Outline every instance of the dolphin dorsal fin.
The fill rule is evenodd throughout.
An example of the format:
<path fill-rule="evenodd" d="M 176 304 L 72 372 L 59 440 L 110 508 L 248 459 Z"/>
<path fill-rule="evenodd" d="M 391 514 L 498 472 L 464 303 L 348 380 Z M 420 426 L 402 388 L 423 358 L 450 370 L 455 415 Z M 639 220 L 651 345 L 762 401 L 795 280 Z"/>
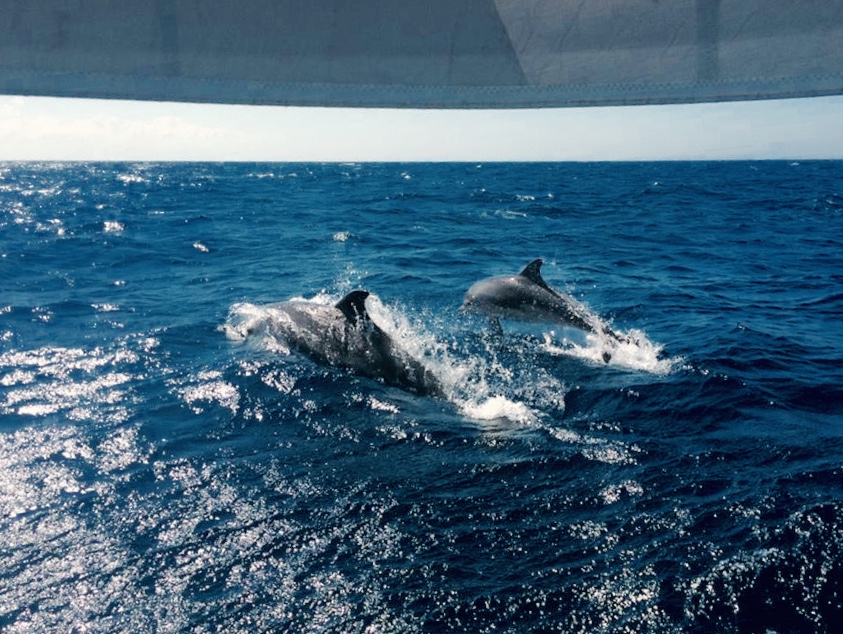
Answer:
<path fill-rule="evenodd" d="M 543 259 L 539 258 L 527 265 L 519 275 L 524 277 L 544 288 L 550 290 L 550 288 L 541 276 L 541 267 L 543 263 Z"/>
<path fill-rule="evenodd" d="M 365 324 L 370 320 L 365 305 L 365 301 L 370 293 L 364 290 L 355 290 L 348 294 L 335 305 L 340 310 L 347 320 L 355 324 L 362 320 Z"/>

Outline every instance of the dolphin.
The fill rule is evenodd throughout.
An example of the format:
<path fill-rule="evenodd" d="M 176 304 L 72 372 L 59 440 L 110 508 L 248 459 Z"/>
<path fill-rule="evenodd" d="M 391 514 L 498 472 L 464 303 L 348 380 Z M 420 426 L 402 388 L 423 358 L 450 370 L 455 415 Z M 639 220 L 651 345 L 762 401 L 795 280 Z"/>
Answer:
<path fill-rule="evenodd" d="M 443 396 L 442 388 L 435 376 L 417 360 L 397 346 L 390 336 L 373 322 L 366 308 L 365 301 L 370 293 L 364 290 L 354 290 L 333 306 L 301 300 L 293 300 L 272 305 L 276 317 L 272 322 L 272 329 L 293 348 L 322 364 L 348 368 L 370 377 L 382 379 L 387 384 L 404 388 L 422 395 Z"/>
<path fill-rule="evenodd" d="M 543 259 L 536 259 L 529 264 L 517 275 L 496 276 L 481 280 L 472 285 L 465 294 L 463 305 L 463 311 L 483 314 L 491 318 L 497 330 L 500 330 L 499 317 L 529 322 L 551 323 L 574 327 L 588 332 L 605 334 L 619 342 L 627 342 L 626 338 L 619 335 L 604 324 L 575 299 L 552 288 L 543 280 L 540 270 L 543 263 Z"/>

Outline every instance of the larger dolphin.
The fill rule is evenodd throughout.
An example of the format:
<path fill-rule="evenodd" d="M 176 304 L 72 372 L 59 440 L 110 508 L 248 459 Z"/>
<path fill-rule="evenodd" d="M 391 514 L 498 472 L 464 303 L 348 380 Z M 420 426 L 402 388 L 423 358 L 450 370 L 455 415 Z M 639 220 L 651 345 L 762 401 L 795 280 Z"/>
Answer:
<path fill-rule="evenodd" d="M 408 389 L 420 394 L 442 396 L 442 388 L 435 376 L 417 360 L 403 350 L 379 327 L 371 319 L 364 303 L 370 292 L 356 289 L 332 306 L 301 300 L 294 300 L 273 305 L 274 318 L 272 324 L 273 334 L 280 335 L 290 347 L 303 353 L 322 364 L 351 368 L 365 375 L 381 379 L 388 384 Z"/>
<path fill-rule="evenodd" d="M 517 275 L 510 275 L 491 277 L 477 282 L 470 287 L 464 297 L 463 310 L 483 314 L 493 319 L 498 327 L 497 318 L 505 318 L 530 322 L 550 323 L 571 326 L 589 332 L 602 333 L 620 342 L 628 340 L 613 331 L 575 299 L 552 288 L 544 281 L 541 275 L 542 259 L 536 259 L 529 264 Z"/>

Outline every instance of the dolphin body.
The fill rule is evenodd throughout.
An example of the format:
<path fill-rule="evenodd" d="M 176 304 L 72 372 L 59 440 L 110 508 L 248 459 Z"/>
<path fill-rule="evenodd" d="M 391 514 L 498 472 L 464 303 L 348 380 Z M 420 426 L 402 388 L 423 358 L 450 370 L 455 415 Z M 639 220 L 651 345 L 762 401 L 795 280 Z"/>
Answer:
<path fill-rule="evenodd" d="M 385 383 L 396 386 L 424 395 L 442 396 L 442 388 L 435 376 L 418 361 L 397 346 L 389 336 L 371 320 L 365 305 L 369 292 L 364 290 L 354 290 L 333 306 L 298 300 L 285 302 L 272 306 L 277 316 L 273 321 L 273 329 L 293 348 L 322 364 L 349 368 L 371 377 L 382 379 Z"/>
<path fill-rule="evenodd" d="M 464 296 L 463 311 L 481 313 L 491 318 L 497 330 L 500 330 L 499 317 L 529 322 L 549 323 L 570 326 L 589 332 L 605 334 L 619 342 L 627 342 L 626 338 L 622 337 L 603 324 L 583 306 L 573 298 L 557 291 L 549 286 L 543 279 L 540 270 L 544 260 L 536 259 L 529 264 L 517 275 L 491 277 L 477 282 L 470 287 Z"/>

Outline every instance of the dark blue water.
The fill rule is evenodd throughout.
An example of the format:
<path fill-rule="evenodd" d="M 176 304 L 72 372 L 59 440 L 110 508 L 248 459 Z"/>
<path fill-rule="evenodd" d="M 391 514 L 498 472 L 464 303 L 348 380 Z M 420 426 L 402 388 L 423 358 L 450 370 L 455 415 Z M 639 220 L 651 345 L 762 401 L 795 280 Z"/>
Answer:
<path fill-rule="evenodd" d="M 836 632 L 843 615 L 843 162 L 610 164 L 4 164 L 0 175 L 0 630 L 11 632 Z M 323 367 L 252 326 L 272 321 L 271 304 L 296 297 L 329 304 L 354 288 L 369 289 L 372 318 L 443 381 L 446 398 L 422 397 L 340 367 Z M 518 272 L 535 257 L 545 258 L 544 277 L 633 339 L 602 363 L 607 341 L 569 329 L 507 324 L 499 337 L 479 318 L 458 311 L 465 289 L 485 276 Z"/>

